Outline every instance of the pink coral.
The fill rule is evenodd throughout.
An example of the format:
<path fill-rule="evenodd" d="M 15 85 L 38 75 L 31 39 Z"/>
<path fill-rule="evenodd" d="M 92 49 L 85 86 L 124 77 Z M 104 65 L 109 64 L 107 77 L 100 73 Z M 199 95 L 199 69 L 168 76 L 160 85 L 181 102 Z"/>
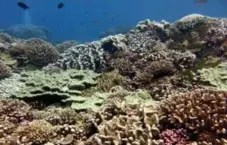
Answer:
<path fill-rule="evenodd" d="M 160 136 L 162 140 L 163 138 L 164 142 L 164 145 L 174 145 L 172 144 L 179 145 L 184 145 L 189 144 L 189 137 L 186 130 L 182 129 L 167 129 L 163 131 L 162 131 Z"/>

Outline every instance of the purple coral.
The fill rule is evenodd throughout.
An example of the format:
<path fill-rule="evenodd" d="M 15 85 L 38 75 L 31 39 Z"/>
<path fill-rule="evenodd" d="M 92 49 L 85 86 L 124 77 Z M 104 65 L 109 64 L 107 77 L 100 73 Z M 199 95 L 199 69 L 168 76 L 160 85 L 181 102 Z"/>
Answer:
<path fill-rule="evenodd" d="M 184 145 L 189 144 L 189 137 L 186 130 L 181 128 L 182 129 L 167 129 L 161 132 L 161 136 L 160 134 L 161 139 L 165 140 L 164 141 L 164 145 L 174 145 L 172 144 L 179 145 Z"/>

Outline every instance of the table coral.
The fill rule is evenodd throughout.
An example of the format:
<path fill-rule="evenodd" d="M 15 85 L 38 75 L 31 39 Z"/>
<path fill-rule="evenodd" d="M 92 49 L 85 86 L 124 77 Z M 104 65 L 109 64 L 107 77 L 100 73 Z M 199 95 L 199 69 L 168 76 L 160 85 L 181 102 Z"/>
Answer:
<path fill-rule="evenodd" d="M 98 82 L 95 81 L 99 75 L 99 74 L 94 73 L 93 71 L 85 70 L 71 70 L 63 71 L 60 73 L 55 73 L 51 74 L 40 71 L 36 70 L 38 71 L 30 71 L 22 73 L 20 81 L 24 83 L 23 86 L 19 87 L 17 91 L 11 96 L 17 98 L 18 98 L 26 100 L 42 100 L 47 103 L 47 102 L 52 103 L 60 101 L 65 102 L 69 102 L 69 103 L 81 95 L 81 91 L 86 89 L 94 85 Z"/>

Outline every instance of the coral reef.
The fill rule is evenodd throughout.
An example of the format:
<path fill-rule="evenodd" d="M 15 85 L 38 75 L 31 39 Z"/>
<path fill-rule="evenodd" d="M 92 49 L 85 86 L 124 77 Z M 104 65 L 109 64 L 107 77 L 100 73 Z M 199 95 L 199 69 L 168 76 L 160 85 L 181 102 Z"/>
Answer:
<path fill-rule="evenodd" d="M 43 40 L 37 38 L 33 38 L 22 42 L 15 43 L 13 44 L 11 50 L 10 48 L 10 53 L 13 57 L 17 59 L 20 64 L 28 64 L 26 63 L 32 64 L 38 67 L 42 67 L 54 62 L 58 59 L 59 55 L 59 52 L 55 49 L 53 45 Z"/>
<path fill-rule="evenodd" d="M 17 65 L 17 60 L 11 57 L 10 53 L 6 51 L 5 52 L 1 52 L 0 50 L 0 60 L 4 62 L 5 64 L 6 65 L 10 67 L 15 68 Z"/>
<path fill-rule="evenodd" d="M 51 44 L 40 39 L 30 39 L 25 42 L 26 47 L 28 47 L 25 52 L 26 52 L 26 55 L 31 64 L 33 64 L 37 66 L 44 66 L 50 63 L 51 63 L 55 62 L 58 58 L 59 54 L 56 50 Z"/>
<path fill-rule="evenodd" d="M 10 100 L 0 100 L 1 107 L 0 114 L 0 120 L 3 121 L 9 121 L 15 124 L 18 124 L 26 121 L 32 119 L 32 116 L 30 111 L 31 107 L 29 105 L 22 101 L 9 99 Z"/>
<path fill-rule="evenodd" d="M 9 44 L 13 42 L 13 38 L 9 35 L 4 33 L 0 33 L 0 43 L 3 44 Z"/>
<path fill-rule="evenodd" d="M 4 62 L 0 60 L 0 79 L 7 77 L 9 77 L 11 75 L 11 71 L 10 67 L 7 66 Z"/>
<path fill-rule="evenodd" d="M 80 97 L 81 93 L 81 91 L 86 89 L 96 84 L 97 82 L 95 81 L 99 75 L 91 71 L 87 70 L 73 70 L 63 71 L 60 73 L 54 73 L 50 74 L 43 71 L 37 71 L 30 71 L 22 73 L 21 76 L 20 80 L 24 84 L 16 90 L 12 95 L 13 97 L 20 98 L 26 100 L 37 100 L 41 101 L 42 100 L 45 102 L 54 103 L 59 101 L 66 102 L 70 102 L 76 100 L 77 97 Z M 56 99 L 51 99 L 54 97 Z"/>
<path fill-rule="evenodd" d="M 127 83 L 126 88 L 133 90 L 139 88 L 143 88 L 151 91 L 152 95 L 158 95 L 158 90 L 164 90 L 165 85 L 167 87 L 166 96 L 172 94 L 167 91 L 173 88 L 178 85 L 177 90 L 181 92 L 179 87 L 181 86 L 183 90 L 188 83 L 184 80 L 185 84 L 176 84 L 178 79 L 179 80 L 183 78 L 177 73 L 191 67 L 195 61 L 195 57 L 192 53 L 188 52 L 184 53 L 180 53 L 173 51 L 167 50 L 152 52 L 147 52 L 151 55 L 145 54 L 144 56 L 139 53 L 128 51 L 124 51 L 117 53 L 111 57 L 108 61 L 109 70 L 115 69 L 119 71 L 122 76 L 126 77 L 125 85 Z M 188 90 L 193 87 L 189 85 Z M 154 94 L 152 90 L 156 90 Z M 154 96 L 156 98 L 160 98 L 155 96 Z"/>
<path fill-rule="evenodd" d="M 74 68 L 79 69 L 91 69 L 97 72 L 102 72 L 105 68 L 105 67 L 104 51 L 109 51 L 111 52 L 121 48 L 121 47 L 125 47 L 124 40 L 124 35 L 118 35 L 116 36 L 112 36 L 105 38 L 104 38 L 99 41 L 94 41 L 94 42 L 77 45 L 69 49 L 62 54 L 61 53 L 60 59 L 54 64 L 57 66 L 65 70 L 66 69 Z"/>
<path fill-rule="evenodd" d="M 221 145 L 227 145 L 227 108 L 226 76 L 227 40 L 227 19 L 210 17 L 197 14 L 191 14 L 173 23 L 169 23 L 165 21 L 158 22 L 147 20 L 139 22 L 135 28 L 123 34 L 107 37 L 96 41 L 80 44 L 70 41 L 64 42 L 55 46 L 43 40 L 36 38 L 27 40 L 17 39 L 0 32 L 0 78 L 5 78 L 0 80 L 0 144 L 17 144 L 82 145 L 169 145 L 173 144 L 184 145 L 206 145 L 210 144 Z"/>
<path fill-rule="evenodd" d="M 213 67 L 208 68 L 204 68 L 200 70 L 198 70 L 199 74 L 200 80 L 201 81 L 208 84 L 208 85 L 212 85 L 211 86 L 216 88 L 220 90 L 227 90 L 226 83 L 227 83 L 226 81 L 227 63 L 225 62 L 223 62 L 221 63 L 215 67 L 211 68 Z"/>
<path fill-rule="evenodd" d="M 20 144 L 43 144 L 49 141 L 48 138 L 50 138 L 51 133 L 53 133 L 53 128 L 48 122 L 41 120 L 35 120 L 31 122 L 30 122 L 26 125 L 18 127 L 13 134 L 13 136 L 19 136 L 18 140 L 17 138 L 17 143 Z"/>
<path fill-rule="evenodd" d="M 184 145 L 189 144 L 189 136 L 187 135 L 187 131 L 183 129 L 167 129 L 163 131 L 162 131 L 160 135 L 160 138 L 164 140 L 164 145 L 173 145 L 171 144 L 180 145 Z"/>
<path fill-rule="evenodd" d="M 112 88 L 116 86 L 123 86 L 124 78 L 125 77 L 121 76 L 117 70 L 115 70 L 111 72 L 108 72 L 104 74 L 97 79 L 97 83 L 98 82 L 96 86 L 97 89 L 100 89 L 97 91 L 104 92 L 109 92 L 111 89 Z"/>
<path fill-rule="evenodd" d="M 120 103 L 118 107 L 122 111 L 121 114 L 117 114 L 112 118 L 108 120 L 105 121 L 97 126 L 98 130 L 98 133 L 93 135 L 90 140 L 92 140 L 90 144 L 127 144 L 160 144 L 164 141 L 158 139 L 160 131 L 159 130 L 156 125 L 159 123 L 158 119 L 154 110 L 150 110 L 149 108 L 143 108 L 137 110 L 137 109 L 128 108 L 125 106 L 121 104 Z"/>
<path fill-rule="evenodd" d="M 61 43 L 56 45 L 56 50 L 60 53 L 62 53 L 69 49 L 69 48 L 77 45 L 78 43 L 78 42 L 71 40 L 73 41 L 65 41 Z"/>
<path fill-rule="evenodd" d="M 9 76 L 11 77 L 8 77 L 0 81 L 0 95 L 1 93 L 0 97 L 7 98 L 11 96 L 16 90 L 23 85 L 23 83 L 19 81 L 20 77 L 20 75 L 15 73 L 13 73 Z"/>
<path fill-rule="evenodd" d="M 227 114 L 226 110 L 226 106 L 227 94 L 225 91 L 205 90 L 195 90 L 195 91 L 185 94 L 181 96 L 175 96 L 168 99 L 164 101 L 163 105 L 161 105 L 161 109 L 163 113 L 162 120 L 165 120 L 177 127 L 179 126 L 187 128 L 187 129 L 199 134 L 205 130 L 215 134 L 217 139 L 221 136 L 226 134 L 227 124 L 226 119 L 227 121 L 226 114 Z"/>
<path fill-rule="evenodd" d="M 80 121 L 82 121 L 82 117 L 81 115 L 76 113 L 72 108 L 57 108 L 53 106 L 51 106 L 42 110 L 36 111 L 33 112 L 34 116 L 34 119 L 40 120 L 44 120 L 48 122 L 52 125 L 62 125 L 66 124 L 71 125 L 75 124 Z"/>

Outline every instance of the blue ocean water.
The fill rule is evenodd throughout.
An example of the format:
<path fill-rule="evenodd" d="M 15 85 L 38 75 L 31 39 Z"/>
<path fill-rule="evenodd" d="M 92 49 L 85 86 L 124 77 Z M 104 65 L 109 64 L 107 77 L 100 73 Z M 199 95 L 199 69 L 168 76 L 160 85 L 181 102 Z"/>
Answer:
<path fill-rule="evenodd" d="M 30 6 L 29 12 L 26 12 L 17 6 L 18 0 L 1 0 L 0 9 L 0 29 L 17 24 L 30 24 L 47 27 L 51 32 L 52 38 L 51 36 L 52 41 L 76 40 L 82 42 L 90 41 L 98 39 L 101 33 L 113 28 L 121 26 L 128 27 L 133 27 L 140 21 L 149 18 L 149 19 L 159 21 L 163 19 L 170 22 L 174 21 L 188 14 L 195 13 L 217 17 L 227 17 L 227 0 L 208 0 L 208 2 L 204 4 L 194 4 L 192 0 L 121 0 L 20 0 Z M 57 9 L 57 4 L 62 2 L 66 5 L 61 9 Z"/>

